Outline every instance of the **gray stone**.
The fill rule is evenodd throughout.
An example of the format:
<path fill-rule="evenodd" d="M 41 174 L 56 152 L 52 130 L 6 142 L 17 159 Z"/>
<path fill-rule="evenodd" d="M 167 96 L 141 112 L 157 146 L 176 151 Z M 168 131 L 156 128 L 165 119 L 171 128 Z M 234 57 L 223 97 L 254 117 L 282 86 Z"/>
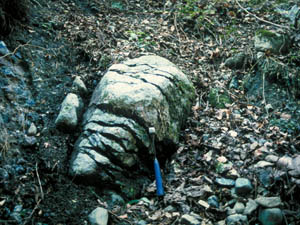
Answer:
<path fill-rule="evenodd" d="M 69 93 L 65 98 L 61 106 L 61 109 L 57 118 L 55 122 L 55 124 L 57 128 L 66 132 L 72 132 L 77 126 L 81 116 L 83 109 L 83 103 L 80 97 L 75 94 L 71 93 Z"/>
<path fill-rule="evenodd" d="M 290 45 L 290 41 L 287 35 L 277 33 L 272 31 L 264 30 L 258 30 L 255 35 L 255 42 L 254 44 L 256 49 L 263 52 L 268 50 L 275 54 L 279 54 L 287 52 L 288 49 Z"/>
<path fill-rule="evenodd" d="M 270 167 L 274 165 L 274 163 L 269 162 L 262 160 L 260 161 L 254 165 L 254 168 L 261 168 Z"/>
<path fill-rule="evenodd" d="M 219 208 L 219 201 L 216 195 L 214 195 L 210 196 L 207 200 L 207 202 L 211 207 L 218 208 Z"/>
<path fill-rule="evenodd" d="M 237 54 L 225 60 L 225 66 L 231 69 L 240 69 L 244 67 L 245 67 L 247 62 L 246 63 L 246 59 L 247 61 L 245 53 L 241 52 L 242 53 L 237 53 Z"/>
<path fill-rule="evenodd" d="M 82 97 L 86 96 L 87 92 L 88 92 L 86 87 L 84 83 L 79 76 L 76 76 L 76 77 L 73 82 L 72 88 L 72 92 L 76 93 L 74 94 L 78 94 Z"/>
<path fill-rule="evenodd" d="M 88 217 L 89 221 L 91 225 L 107 225 L 108 221 L 108 211 L 106 209 L 99 207 L 98 207 L 90 213 Z"/>
<path fill-rule="evenodd" d="M 269 162 L 276 163 L 278 161 L 279 157 L 275 155 L 267 155 L 265 159 L 265 160 Z"/>
<path fill-rule="evenodd" d="M 34 123 L 31 123 L 31 124 L 27 132 L 27 133 L 29 136 L 33 136 L 36 135 L 37 131 L 37 129 Z"/>
<path fill-rule="evenodd" d="M 36 137 L 24 135 L 24 139 L 23 146 L 27 147 L 31 147 L 37 144 L 37 140 Z"/>
<path fill-rule="evenodd" d="M 123 198 L 119 195 L 115 193 L 111 193 L 111 204 L 114 205 L 118 205 L 120 206 L 125 204 L 125 202 Z"/>
<path fill-rule="evenodd" d="M 235 191 L 237 195 L 244 195 L 248 194 L 252 191 L 253 187 L 249 179 L 243 178 L 237 178 L 235 182 Z"/>
<path fill-rule="evenodd" d="M 70 170 L 71 175 L 83 178 L 87 175 L 90 182 L 101 182 L 105 181 L 123 187 L 122 191 L 130 192 L 130 190 L 139 191 L 142 185 L 149 182 L 148 176 L 141 175 L 141 171 L 135 170 L 130 179 L 128 175 L 128 168 L 146 164 L 140 159 L 153 158 L 152 153 L 148 150 L 150 146 L 150 137 L 148 133 L 148 127 L 155 127 L 156 135 L 156 141 L 169 146 L 175 146 L 179 140 L 180 129 L 184 124 L 191 109 L 195 96 L 194 87 L 187 77 L 173 63 L 159 56 L 144 56 L 139 58 L 126 61 L 124 63 L 111 66 L 101 80 L 94 91 L 88 108 L 83 117 L 83 131 L 76 143 L 72 156 Z M 79 164 L 87 160 L 89 166 Z M 148 168 L 139 168 L 145 172 Z M 102 173 L 101 177 L 98 172 Z"/>
<path fill-rule="evenodd" d="M 272 184 L 273 172 L 270 168 L 270 170 L 266 169 L 261 169 L 256 173 L 258 173 L 258 177 L 260 182 L 262 183 L 264 187 L 268 187 Z"/>
<path fill-rule="evenodd" d="M 258 197 L 260 198 L 256 198 L 255 200 L 257 204 L 262 206 L 266 208 L 272 208 L 281 206 L 282 203 L 280 197 Z"/>
<path fill-rule="evenodd" d="M 235 214 L 228 216 L 226 219 L 226 224 L 229 225 L 233 225 L 246 224 L 244 225 L 248 224 L 248 221 L 247 216 L 239 214 Z"/>
<path fill-rule="evenodd" d="M 257 209 L 258 205 L 253 199 L 248 199 L 248 203 L 247 201 L 243 214 L 248 215 L 250 215 Z"/>
<path fill-rule="evenodd" d="M 283 217 L 282 212 L 279 208 L 271 208 L 269 209 L 264 209 L 259 212 L 259 220 L 262 224 L 263 225 L 281 225 L 283 221 Z"/>
<path fill-rule="evenodd" d="M 236 202 L 233 208 L 234 211 L 238 214 L 243 214 L 245 208 L 244 204 L 240 202 Z"/>
<path fill-rule="evenodd" d="M 193 216 L 188 214 L 184 214 L 181 218 L 180 220 L 180 224 L 185 225 L 199 225 L 200 223 L 200 221 Z"/>
<path fill-rule="evenodd" d="M 216 178 L 216 180 L 215 180 L 217 184 L 223 187 L 233 187 L 235 185 L 235 181 L 231 179 L 221 178 Z"/>

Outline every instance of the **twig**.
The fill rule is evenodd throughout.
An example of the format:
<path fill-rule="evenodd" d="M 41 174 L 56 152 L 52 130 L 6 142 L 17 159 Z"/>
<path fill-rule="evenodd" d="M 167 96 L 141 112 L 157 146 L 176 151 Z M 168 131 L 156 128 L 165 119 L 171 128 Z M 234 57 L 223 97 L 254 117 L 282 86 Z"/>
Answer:
<path fill-rule="evenodd" d="M 34 213 L 37 209 L 42 199 L 39 199 L 37 203 L 31 213 L 26 219 L 23 224 L 23 225 L 27 224 L 32 217 Z"/>
<path fill-rule="evenodd" d="M 274 26 L 281 28 L 284 28 L 290 30 L 291 28 L 287 26 L 284 26 L 277 24 L 274 23 L 261 18 L 250 12 L 242 6 L 240 4 L 238 0 L 235 0 L 239 7 L 248 14 L 256 18 L 256 19 L 265 23 L 267 23 Z"/>
<path fill-rule="evenodd" d="M 10 52 L 6 54 L 5 55 L 0 57 L 0 59 L 4 58 L 8 56 L 13 55 L 16 53 L 19 48 L 29 45 L 29 41 L 30 42 L 29 40 L 26 44 L 19 45 L 19 46 L 15 48 L 13 52 Z"/>
<path fill-rule="evenodd" d="M 44 199 L 44 195 L 41 183 L 38 171 L 37 167 L 38 169 L 37 162 L 36 164 L 36 172 L 37 176 L 40 189 L 41 193 L 41 199 Z"/>

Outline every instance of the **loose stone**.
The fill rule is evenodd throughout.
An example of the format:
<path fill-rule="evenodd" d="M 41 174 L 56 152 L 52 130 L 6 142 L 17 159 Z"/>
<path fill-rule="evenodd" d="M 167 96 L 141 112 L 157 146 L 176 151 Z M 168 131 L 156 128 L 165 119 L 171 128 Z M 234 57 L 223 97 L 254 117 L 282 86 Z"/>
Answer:
<path fill-rule="evenodd" d="M 263 224 L 261 225 L 281 225 L 283 221 L 283 217 L 282 212 L 279 208 L 272 208 L 268 209 L 264 209 L 260 211 L 258 220 Z"/>
<path fill-rule="evenodd" d="M 88 217 L 89 219 L 89 223 L 90 221 L 91 225 L 107 225 L 108 221 L 108 211 L 106 209 L 99 207 L 97 208 L 90 213 Z"/>
<path fill-rule="evenodd" d="M 243 178 L 238 178 L 237 180 L 236 178 L 235 187 L 235 191 L 237 195 L 245 195 L 251 192 L 253 188 L 253 187 L 249 179 Z"/>
<path fill-rule="evenodd" d="M 192 216 L 188 214 L 185 214 L 181 217 L 180 224 L 185 225 L 199 225 L 200 223 L 200 221 L 193 216 Z"/>
<path fill-rule="evenodd" d="M 245 224 L 249 223 L 248 222 L 247 216 L 239 214 L 235 214 L 228 216 L 226 219 L 226 224 L 229 225 Z"/>
<path fill-rule="evenodd" d="M 34 123 L 31 123 L 31 124 L 27 132 L 27 133 L 29 136 L 33 136 L 36 135 L 37 131 L 37 129 Z"/>
<path fill-rule="evenodd" d="M 244 204 L 240 202 L 236 202 L 233 209 L 237 214 L 243 214 L 245 208 Z"/>
<path fill-rule="evenodd" d="M 216 178 L 215 182 L 219 185 L 223 187 L 233 187 L 235 185 L 235 181 L 231 179 L 221 178 Z"/>
<path fill-rule="evenodd" d="M 207 200 L 207 202 L 211 207 L 218 208 L 219 208 L 219 203 L 218 199 L 216 195 L 214 195 L 210 196 Z"/>
<path fill-rule="evenodd" d="M 248 203 L 247 201 L 246 206 L 244 210 L 243 214 L 247 215 L 251 215 L 253 211 L 254 212 L 257 208 L 258 206 L 256 202 L 252 199 L 248 199 Z"/>
<path fill-rule="evenodd" d="M 256 203 L 264 207 L 269 208 L 279 207 L 282 203 L 280 197 L 260 197 L 255 199 Z"/>

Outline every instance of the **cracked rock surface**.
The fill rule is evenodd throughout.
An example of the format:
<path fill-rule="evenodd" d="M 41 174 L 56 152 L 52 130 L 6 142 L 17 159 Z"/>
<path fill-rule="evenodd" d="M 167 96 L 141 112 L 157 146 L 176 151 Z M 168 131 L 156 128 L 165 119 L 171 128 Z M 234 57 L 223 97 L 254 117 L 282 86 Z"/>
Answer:
<path fill-rule="evenodd" d="M 93 95 L 83 119 L 83 131 L 76 143 L 71 161 L 70 174 L 93 183 L 110 184 L 117 184 L 128 195 L 128 190 L 140 190 L 139 186 L 148 182 L 147 174 L 149 174 L 146 166 L 153 157 L 149 151 L 150 139 L 148 132 L 148 127 L 155 127 L 157 142 L 169 147 L 178 143 L 180 131 L 190 111 L 195 95 L 193 86 L 186 76 L 173 63 L 162 57 L 151 55 L 129 60 L 121 64 L 111 66 L 94 91 Z M 131 193 L 133 196 L 138 193 Z"/>

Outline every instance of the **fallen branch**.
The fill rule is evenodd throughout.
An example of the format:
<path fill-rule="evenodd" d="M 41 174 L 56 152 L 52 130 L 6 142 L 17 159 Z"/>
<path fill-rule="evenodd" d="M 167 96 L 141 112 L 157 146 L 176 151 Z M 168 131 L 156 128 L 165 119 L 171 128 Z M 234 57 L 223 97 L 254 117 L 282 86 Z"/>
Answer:
<path fill-rule="evenodd" d="M 248 14 L 254 17 L 258 20 L 262 22 L 267 23 L 274 26 L 281 28 L 288 29 L 288 30 L 292 29 L 290 27 L 277 24 L 274 23 L 261 18 L 250 12 L 242 6 L 241 5 L 238 0 L 235 0 L 239 7 Z"/>

